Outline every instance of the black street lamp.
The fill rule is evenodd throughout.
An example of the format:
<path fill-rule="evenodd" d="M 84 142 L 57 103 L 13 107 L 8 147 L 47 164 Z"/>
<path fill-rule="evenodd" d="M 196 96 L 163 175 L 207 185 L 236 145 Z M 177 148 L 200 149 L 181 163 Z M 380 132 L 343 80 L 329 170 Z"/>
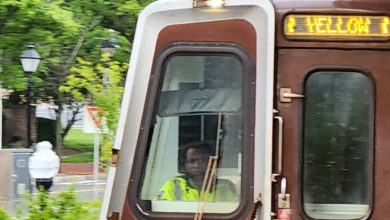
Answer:
<path fill-rule="evenodd" d="M 32 84 L 31 76 L 33 72 L 35 72 L 39 64 L 41 58 L 37 51 L 35 50 L 34 49 L 34 45 L 28 45 L 27 47 L 28 49 L 24 51 L 20 57 L 24 72 L 25 72 L 28 78 L 27 85 L 27 138 L 28 148 L 32 148 L 31 127 L 31 105 L 30 107 L 32 96 L 33 98 L 33 91 L 31 90 Z"/>

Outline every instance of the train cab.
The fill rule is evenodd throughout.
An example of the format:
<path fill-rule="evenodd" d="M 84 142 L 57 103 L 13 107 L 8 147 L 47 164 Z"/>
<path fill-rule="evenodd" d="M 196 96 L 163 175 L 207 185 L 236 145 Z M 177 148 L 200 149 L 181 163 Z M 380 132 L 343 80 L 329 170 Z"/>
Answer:
<path fill-rule="evenodd" d="M 390 166 L 387 157 L 390 153 L 386 131 L 390 129 L 390 106 L 386 98 L 390 91 L 390 68 L 385 61 L 390 60 L 390 2 L 383 0 L 328 0 L 314 1 L 272 0 L 159 0 L 147 6 L 139 16 L 132 52 L 113 153 L 100 219 L 260 219 L 264 220 L 317 219 L 362 219 L 385 220 L 390 202 L 390 194 L 386 189 L 390 182 Z"/>

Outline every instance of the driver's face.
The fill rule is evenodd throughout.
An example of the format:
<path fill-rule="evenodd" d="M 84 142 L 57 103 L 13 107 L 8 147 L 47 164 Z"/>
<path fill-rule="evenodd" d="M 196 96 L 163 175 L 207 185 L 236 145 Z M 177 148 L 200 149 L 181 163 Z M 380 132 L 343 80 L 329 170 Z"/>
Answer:
<path fill-rule="evenodd" d="M 209 155 L 203 150 L 199 149 L 189 148 L 186 154 L 186 158 L 185 167 L 189 176 L 192 177 L 200 176 L 204 176 L 206 169 Z"/>

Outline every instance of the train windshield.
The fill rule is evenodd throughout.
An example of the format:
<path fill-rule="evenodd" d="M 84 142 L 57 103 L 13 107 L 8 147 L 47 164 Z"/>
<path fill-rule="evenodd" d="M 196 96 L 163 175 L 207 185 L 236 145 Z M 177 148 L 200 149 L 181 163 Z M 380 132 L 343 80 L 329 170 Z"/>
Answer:
<path fill-rule="evenodd" d="M 156 100 L 156 109 L 153 118 L 148 142 L 145 165 L 143 169 L 139 195 L 141 200 L 149 204 L 147 209 L 154 212 L 184 212 L 195 213 L 199 212 L 220 213 L 231 213 L 239 206 L 241 187 L 242 125 L 243 66 L 240 60 L 236 55 L 225 53 L 212 53 L 208 54 L 190 53 L 177 53 L 168 57 L 165 62 L 161 71 L 159 87 Z"/>

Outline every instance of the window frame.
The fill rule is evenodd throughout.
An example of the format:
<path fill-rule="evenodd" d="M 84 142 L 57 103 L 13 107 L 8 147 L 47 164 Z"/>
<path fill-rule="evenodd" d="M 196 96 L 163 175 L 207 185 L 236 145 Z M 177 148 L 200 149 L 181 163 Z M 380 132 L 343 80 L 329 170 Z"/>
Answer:
<path fill-rule="evenodd" d="M 153 131 L 153 126 L 158 106 L 159 94 L 163 83 L 165 67 L 171 56 L 177 54 L 194 54 L 198 55 L 217 54 L 229 54 L 234 55 L 239 59 L 242 64 L 243 70 L 242 103 L 242 120 L 243 126 L 242 149 L 243 152 L 241 165 L 242 169 L 241 183 L 240 204 L 234 212 L 225 214 L 207 213 L 203 215 L 209 219 L 237 219 L 249 213 L 252 207 L 254 199 L 253 193 L 254 185 L 254 179 L 253 175 L 254 167 L 254 135 L 253 137 L 255 124 L 253 119 L 255 114 L 255 66 L 251 57 L 247 51 L 239 45 L 232 43 L 210 42 L 175 42 L 167 45 L 156 55 L 154 60 L 147 91 L 146 100 L 142 116 L 141 124 L 134 157 L 133 166 L 129 182 L 127 193 L 127 202 L 131 211 L 137 219 L 193 219 L 194 213 L 166 212 L 153 212 L 149 210 L 145 210 L 141 207 L 146 207 L 150 209 L 149 205 L 140 199 L 143 179 L 143 171 L 146 167 L 146 163 L 144 159 L 148 154 L 151 138 Z"/>
<path fill-rule="evenodd" d="M 306 95 L 306 84 L 309 78 L 314 74 L 320 72 L 330 72 L 359 73 L 367 77 L 367 78 L 371 84 L 372 88 L 373 107 L 372 112 L 372 130 L 370 131 L 372 134 L 372 145 L 370 151 L 370 157 L 367 162 L 370 163 L 371 169 L 369 169 L 369 196 L 369 208 L 366 214 L 360 218 L 354 219 L 352 220 L 364 219 L 368 219 L 372 213 L 374 208 L 375 183 L 375 142 L 376 126 L 375 128 L 376 120 L 376 85 L 375 80 L 372 74 L 367 70 L 361 67 L 353 66 L 314 66 L 304 73 L 304 77 L 301 83 L 302 90 Z M 315 220 L 322 220 L 311 217 L 307 214 L 304 208 L 304 192 L 303 187 L 304 183 L 303 180 L 304 176 L 303 171 L 304 164 L 303 155 L 304 151 L 305 123 L 305 119 L 306 115 L 305 108 L 306 100 L 304 99 L 303 101 L 300 115 L 302 116 L 301 125 L 301 132 L 299 146 L 299 172 L 298 176 L 299 194 L 299 200 L 298 204 L 301 214 L 304 219 Z"/>

